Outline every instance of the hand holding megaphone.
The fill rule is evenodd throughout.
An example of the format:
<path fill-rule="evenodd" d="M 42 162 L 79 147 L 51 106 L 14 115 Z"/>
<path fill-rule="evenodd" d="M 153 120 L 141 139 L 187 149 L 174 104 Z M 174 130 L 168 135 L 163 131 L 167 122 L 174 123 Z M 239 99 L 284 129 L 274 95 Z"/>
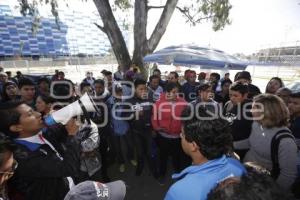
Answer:
<path fill-rule="evenodd" d="M 45 118 L 45 124 L 49 126 L 59 123 L 63 124 L 64 125 L 72 118 L 83 114 L 86 112 L 98 112 L 98 110 L 94 102 L 90 96 L 86 93 L 80 98 L 80 99 L 66 106 L 59 110 L 52 113 Z"/>
<path fill-rule="evenodd" d="M 76 123 L 76 119 L 72 118 L 66 123 L 65 127 L 68 133 L 68 135 L 72 135 L 73 136 L 77 135 L 77 133 L 79 130 L 79 126 L 77 122 Z"/>

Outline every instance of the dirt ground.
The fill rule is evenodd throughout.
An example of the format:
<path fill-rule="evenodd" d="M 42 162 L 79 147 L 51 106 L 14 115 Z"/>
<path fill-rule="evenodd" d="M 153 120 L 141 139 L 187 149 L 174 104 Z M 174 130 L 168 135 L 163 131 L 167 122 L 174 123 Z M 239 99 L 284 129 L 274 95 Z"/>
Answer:
<path fill-rule="evenodd" d="M 172 183 L 171 176 L 172 173 L 169 171 L 167 177 L 166 184 L 162 186 L 151 176 L 149 171 L 146 166 L 141 176 L 136 176 L 135 173 L 135 167 L 133 166 L 129 163 L 127 163 L 126 166 L 126 170 L 124 173 L 120 173 L 119 170 L 119 165 L 115 164 L 109 167 L 109 175 L 112 181 L 117 180 L 122 180 L 126 183 L 127 189 L 126 196 L 125 200 L 160 200 L 164 198 L 167 191 Z M 172 167 L 170 165 L 169 169 Z"/>

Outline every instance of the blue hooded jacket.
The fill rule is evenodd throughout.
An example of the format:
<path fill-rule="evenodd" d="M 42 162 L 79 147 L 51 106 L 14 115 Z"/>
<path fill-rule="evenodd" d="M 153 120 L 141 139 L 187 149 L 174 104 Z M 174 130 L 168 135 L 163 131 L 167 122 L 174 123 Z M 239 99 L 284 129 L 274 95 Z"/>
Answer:
<path fill-rule="evenodd" d="M 209 192 L 220 182 L 230 177 L 239 177 L 247 172 L 246 171 L 242 164 L 237 160 L 223 156 L 218 159 L 211 160 L 201 165 L 195 165 L 188 167 L 178 174 L 175 174 L 171 177 L 174 179 L 181 179 L 171 186 L 166 195 L 165 200 L 206 200 Z"/>

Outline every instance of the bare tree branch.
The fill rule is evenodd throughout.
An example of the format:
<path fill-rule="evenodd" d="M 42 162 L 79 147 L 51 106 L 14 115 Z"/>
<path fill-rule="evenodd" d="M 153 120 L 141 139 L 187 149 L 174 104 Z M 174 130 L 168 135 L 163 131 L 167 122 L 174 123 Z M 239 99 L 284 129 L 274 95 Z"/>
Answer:
<path fill-rule="evenodd" d="M 191 15 L 190 16 L 189 9 L 185 7 L 186 8 L 181 8 L 177 6 L 176 7 L 177 11 L 178 10 L 188 18 L 188 20 L 192 22 L 193 17 Z"/>
<path fill-rule="evenodd" d="M 216 16 L 217 15 L 209 15 L 211 16 L 196 18 L 198 19 L 193 22 L 198 23 L 199 23 L 203 20 L 211 19 L 212 18 Z"/>
<path fill-rule="evenodd" d="M 196 23 L 200 23 L 203 20 L 205 20 L 213 18 L 216 15 L 212 15 L 201 17 L 197 17 L 195 20 L 195 16 L 196 17 L 198 13 L 195 13 L 193 16 L 190 12 L 189 8 L 181 8 L 177 6 L 176 9 L 180 11 L 181 13 L 187 17 L 188 21 L 190 21 L 194 26 Z"/>
<path fill-rule="evenodd" d="M 166 6 L 149 6 L 147 7 L 148 11 L 151 9 L 162 9 Z"/>
<path fill-rule="evenodd" d="M 197 23 L 199 23 L 203 20 L 211 19 L 211 18 L 216 16 L 214 15 L 207 16 L 203 17 L 200 17 L 196 19 L 195 18 L 198 13 L 195 13 L 193 16 L 190 12 L 189 8 L 186 7 L 182 8 L 178 6 L 176 6 L 176 9 L 182 13 L 188 20 L 189 21 L 194 25 Z M 162 9 L 166 7 L 164 6 L 148 6 L 148 12 L 151 9 Z"/>
<path fill-rule="evenodd" d="M 99 28 L 102 32 L 106 33 L 106 31 L 104 27 L 96 23 L 94 23 L 95 27 L 96 25 L 98 29 Z"/>

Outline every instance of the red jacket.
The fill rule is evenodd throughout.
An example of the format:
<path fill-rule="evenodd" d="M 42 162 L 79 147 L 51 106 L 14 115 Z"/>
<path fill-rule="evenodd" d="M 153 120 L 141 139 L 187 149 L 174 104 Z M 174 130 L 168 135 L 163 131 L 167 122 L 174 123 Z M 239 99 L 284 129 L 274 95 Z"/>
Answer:
<path fill-rule="evenodd" d="M 157 131 L 160 131 L 171 135 L 178 136 L 181 132 L 181 119 L 180 121 L 181 114 L 184 108 L 186 107 L 187 103 L 183 98 L 179 97 L 178 96 L 175 102 L 171 102 L 166 100 L 165 93 L 163 93 L 160 97 L 160 99 L 154 104 L 153 111 L 152 119 L 151 120 L 153 129 Z"/>

